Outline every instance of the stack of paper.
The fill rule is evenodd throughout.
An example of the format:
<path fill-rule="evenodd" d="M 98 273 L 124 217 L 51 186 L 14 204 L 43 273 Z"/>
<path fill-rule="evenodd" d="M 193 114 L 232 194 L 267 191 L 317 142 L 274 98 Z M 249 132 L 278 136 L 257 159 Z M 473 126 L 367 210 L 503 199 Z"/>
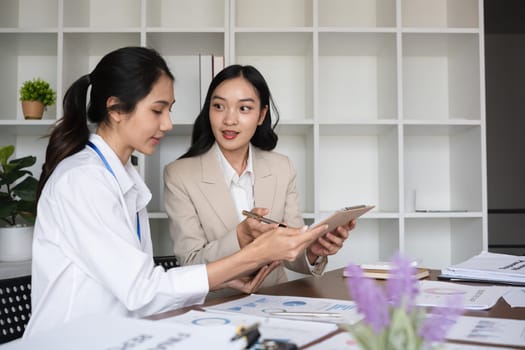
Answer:
<path fill-rule="evenodd" d="M 488 282 L 494 282 L 521 285 L 525 285 L 525 256 L 518 256 L 485 252 L 482 253 L 456 265 L 453 265 L 443 270 L 440 278 L 456 279 L 461 280 L 470 280 Z"/>

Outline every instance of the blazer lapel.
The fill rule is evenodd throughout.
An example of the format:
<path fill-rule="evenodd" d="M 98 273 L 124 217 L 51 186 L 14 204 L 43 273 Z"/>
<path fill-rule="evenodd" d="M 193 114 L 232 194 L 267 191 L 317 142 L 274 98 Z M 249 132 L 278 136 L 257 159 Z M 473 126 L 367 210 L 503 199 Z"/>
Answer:
<path fill-rule="evenodd" d="M 234 204 L 225 182 L 223 173 L 217 156 L 213 147 L 210 150 L 201 156 L 201 181 L 199 185 L 201 189 L 217 216 L 224 224 L 226 229 L 230 229 L 239 223 L 239 219 L 236 213 L 235 205 Z"/>
<path fill-rule="evenodd" d="M 271 169 L 267 161 L 263 158 L 260 150 L 255 147 L 252 147 L 253 153 L 252 157 L 253 161 L 253 167 L 255 176 L 254 187 L 255 206 L 258 207 L 269 208 L 271 213 L 275 195 L 276 177 L 272 173 Z"/>

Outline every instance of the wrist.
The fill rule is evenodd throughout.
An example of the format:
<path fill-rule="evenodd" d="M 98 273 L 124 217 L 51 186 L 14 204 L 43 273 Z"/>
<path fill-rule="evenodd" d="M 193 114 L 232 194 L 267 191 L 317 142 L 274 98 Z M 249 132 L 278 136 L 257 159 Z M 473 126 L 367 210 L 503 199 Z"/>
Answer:
<path fill-rule="evenodd" d="M 317 255 L 311 252 L 310 249 L 306 249 L 306 255 L 307 259 L 310 264 L 311 265 L 315 265 L 320 257 L 320 256 Z"/>

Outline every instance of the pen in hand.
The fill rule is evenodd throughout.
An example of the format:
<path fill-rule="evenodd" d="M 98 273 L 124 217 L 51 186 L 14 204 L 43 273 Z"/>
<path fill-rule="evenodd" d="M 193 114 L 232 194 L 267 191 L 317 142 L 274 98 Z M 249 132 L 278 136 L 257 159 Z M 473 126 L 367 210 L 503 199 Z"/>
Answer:
<path fill-rule="evenodd" d="M 244 216 L 255 219 L 262 222 L 270 224 L 278 224 L 279 227 L 287 227 L 287 225 L 283 223 L 273 220 L 257 214 L 249 211 L 243 210 L 242 213 Z"/>

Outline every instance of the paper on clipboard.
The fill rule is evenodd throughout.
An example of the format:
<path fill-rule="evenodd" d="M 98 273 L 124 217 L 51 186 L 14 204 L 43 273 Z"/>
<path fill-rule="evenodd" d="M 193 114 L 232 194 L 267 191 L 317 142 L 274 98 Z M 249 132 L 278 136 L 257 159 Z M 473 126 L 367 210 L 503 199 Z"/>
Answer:
<path fill-rule="evenodd" d="M 328 229 L 324 232 L 330 232 L 339 226 L 342 226 L 348 223 L 348 222 L 361 216 L 375 207 L 374 205 L 359 205 L 357 206 L 348 207 L 340 210 L 336 211 L 328 217 L 318 222 L 312 224 L 309 228 L 313 228 L 324 224 L 328 224 Z"/>

